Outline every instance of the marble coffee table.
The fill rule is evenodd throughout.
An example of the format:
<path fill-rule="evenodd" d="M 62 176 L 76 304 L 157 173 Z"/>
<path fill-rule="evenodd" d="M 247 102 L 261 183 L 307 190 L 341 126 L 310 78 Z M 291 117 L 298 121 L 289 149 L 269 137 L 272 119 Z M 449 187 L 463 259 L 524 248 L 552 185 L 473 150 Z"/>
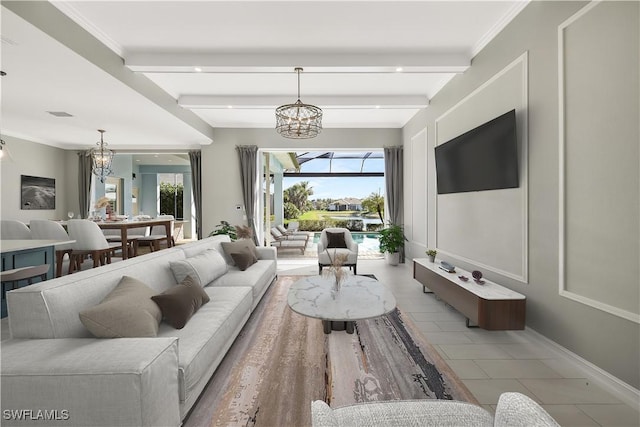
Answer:
<path fill-rule="evenodd" d="M 288 305 L 295 312 L 304 316 L 323 320 L 324 333 L 331 333 L 331 330 L 344 330 L 351 335 L 354 331 L 354 321 L 378 317 L 388 313 L 396 307 L 396 301 L 392 293 L 382 284 L 375 279 L 364 276 L 348 275 L 341 285 L 340 291 L 336 294 L 332 293 L 333 281 L 329 278 L 321 276 L 310 276 L 301 278 L 291 286 L 288 296 Z"/>

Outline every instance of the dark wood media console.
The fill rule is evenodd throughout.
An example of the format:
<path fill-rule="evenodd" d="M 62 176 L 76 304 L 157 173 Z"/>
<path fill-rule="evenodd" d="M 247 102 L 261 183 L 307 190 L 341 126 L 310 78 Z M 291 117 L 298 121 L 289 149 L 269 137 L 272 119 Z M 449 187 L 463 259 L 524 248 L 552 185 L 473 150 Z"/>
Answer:
<path fill-rule="evenodd" d="M 414 278 L 423 285 L 423 289 L 428 288 L 440 298 L 464 315 L 467 319 L 467 327 L 470 323 L 487 330 L 521 330 L 525 328 L 526 296 L 487 280 L 482 285 L 475 283 L 470 273 L 456 267 L 456 273 L 449 273 L 439 268 L 439 263 L 432 263 L 425 259 L 414 259 Z M 459 274 L 470 278 L 466 283 L 458 278 Z"/>

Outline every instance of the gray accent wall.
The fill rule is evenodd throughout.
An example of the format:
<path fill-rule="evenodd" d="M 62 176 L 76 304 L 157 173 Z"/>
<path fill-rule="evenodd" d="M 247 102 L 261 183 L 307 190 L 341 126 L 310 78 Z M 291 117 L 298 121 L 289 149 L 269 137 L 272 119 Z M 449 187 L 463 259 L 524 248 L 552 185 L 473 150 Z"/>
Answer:
<path fill-rule="evenodd" d="M 57 148 L 14 137 L 3 135 L 2 139 L 6 142 L 5 149 L 9 151 L 11 158 L 2 160 L 0 164 L 0 195 L 0 217 L 4 219 L 16 219 L 28 224 L 31 219 L 67 219 L 67 212 L 72 209 L 77 215 L 79 208 L 77 200 L 73 204 L 72 194 L 66 189 L 70 188 L 66 179 L 68 164 L 67 151 Z M 56 193 L 56 201 L 55 210 L 21 210 L 21 175 L 28 175 L 55 179 Z M 77 182 L 73 187 L 77 188 Z"/>
<path fill-rule="evenodd" d="M 639 265 L 640 218 L 639 149 L 639 2 L 603 2 L 575 17 L 589 2 L 532 2 L 473 59 L 471 69 L 451 80 L 432 100 L 429 107 L 417 114 L 403 129 L 406 175 L 405 213 L 409 238 L 408 255 L 423 258 L 425 248 L 443 246 L 441 257 L 465 269 L 481 269 L 488 278 L 527 296 L 527 326 L 636 389 L 640 386 Z M 526 163 L 525 185 L 514 191 L 526 194 L 524 213 L 506 194 L 512 190 L 486 191 L 451 199 L 436 194 L 434 146 L 501 113 L 497 107 L 517 108 L 520 144 L 527 147 L 522 158 Z M 509 67 L 525 54 L 526 74 L 521 86 L 510 80 Z M 525 262 L 526 279 L 518 278 L 517 258 Z M 487 207 L 495 207 L 495 219 L 488 215 Z M 415 207 L 427 206 L 422 216 Z M 522 250 L 503 257 L 506 248 L 511 251 Z"/>

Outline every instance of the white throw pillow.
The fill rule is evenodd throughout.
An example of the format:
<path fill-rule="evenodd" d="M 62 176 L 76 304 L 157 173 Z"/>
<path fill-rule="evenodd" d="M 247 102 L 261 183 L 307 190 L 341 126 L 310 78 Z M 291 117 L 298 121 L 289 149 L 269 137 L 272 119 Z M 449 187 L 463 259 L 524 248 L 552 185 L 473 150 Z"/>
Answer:
<path fill-rule="evenodd" d="M 196 283 L 203 287 L 206 286 L 219 277 L 228 272 L 228 266 L 222 255 L 215 249 L 210 248 L 199 254 L 179 261 L 170 262 L 170 267 L 178 284 L 182 282 L 187 276 L 191 276 Z"/>

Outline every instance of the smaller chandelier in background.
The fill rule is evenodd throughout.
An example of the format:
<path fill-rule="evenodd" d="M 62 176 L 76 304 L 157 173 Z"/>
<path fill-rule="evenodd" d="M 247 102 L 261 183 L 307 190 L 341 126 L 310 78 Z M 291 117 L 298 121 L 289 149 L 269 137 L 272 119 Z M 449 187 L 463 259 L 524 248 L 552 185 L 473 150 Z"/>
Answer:
<path fill-rule="evenodd" d="M 288 104 L 280 106 L 276 110 L 276 129 L 278 133 L 287 138 L 296 139 L 306 139 L 315 137 L 322 131 L 322 110 L 316 106 L 302 103 L 300 99 L 300 73 L 304 70 L 298 67 L 293 70 L 297 73 L 298 87 L 298 100 L 293 104 Z"/>
<path fill-rule="evenodd" d="M 96 143 L 97 147 L 91 150 L 92 166 L 94 174 L 100 177 L 100 182 L 104 184 L 105 177 L 113 175 L 112 163 L 115 152 L 107 148 L 108 144 L 104 142 L 103 137 L 105 130 L 99 130 L 100 134 L 100 141 Z"/>

